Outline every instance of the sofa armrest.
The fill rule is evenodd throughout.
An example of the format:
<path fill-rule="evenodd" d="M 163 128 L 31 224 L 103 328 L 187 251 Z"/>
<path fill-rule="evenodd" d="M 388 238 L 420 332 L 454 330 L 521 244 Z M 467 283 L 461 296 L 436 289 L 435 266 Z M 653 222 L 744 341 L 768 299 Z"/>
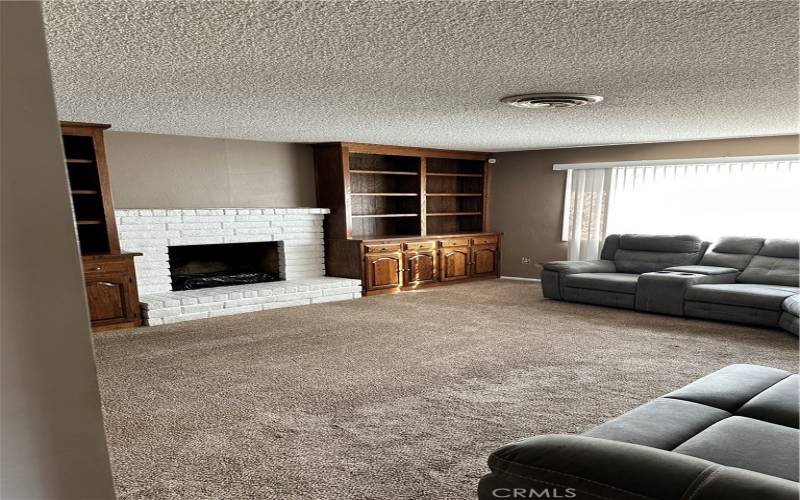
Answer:
<path fill-rule="evenodd" d="M 735 279 L 739 272 L 739 270 L 735 268 L 711 266 L 693 265 L 687 265 L 685 266 L 676 266 L 663 269 L 666 271 L 682 272 L 706 275 L 713 276 L 730 275 L 732 280 L 731 283 L 735 281 Z"/>
<path fill-rule="evenodd" d="M 741 469 L 730 468 L 708 461 L 673 452 L 638 445 L 583 436 L 561 435 L 549 435 L 536 437 L 506 446 L 494 452 L 489 459 L 489 466 L 492 472 L 481 478 L 478 490 L 480 500 L 496 500 L 504 498 L 572 498 L 578 500 L 641 500 L 645 498 L 659 500 L 710 500 L 714 499 L 739 500 L 758 498 L 762 500 L 797 500 L 798 484 L 787 480 Z M 511 496 L 516 490 L 520 496 Z"/>
<path fill-rule="evenodd" d="M 553 261 L 544 263 L 543 267 L 545 270 L 557 272 L 561 274 L 594 273 L 611 273 L 616 272 L 616 267 L 613 261 L 607 260 L 594 260 L 592 261 Z"/>
<path fill-rule="evenodd" d="M 543 294 L 545 298 L 561 300 L 563 298 L 561 294 L 561 276 L 567 274 L 590 273 L 612 273 L 616 272 L 616 267 L 614 262 L 609 260 L 595 260 L 591 261 L 553 261 L 544 263 L 541 275 L 542 287 Z"/>

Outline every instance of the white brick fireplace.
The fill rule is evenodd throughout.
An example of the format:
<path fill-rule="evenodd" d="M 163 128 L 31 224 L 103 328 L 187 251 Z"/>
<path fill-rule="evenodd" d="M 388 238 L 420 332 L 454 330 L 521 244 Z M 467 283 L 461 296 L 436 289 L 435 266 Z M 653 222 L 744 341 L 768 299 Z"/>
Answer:
<path fill-rule="evenodd" d="M 289 306 L 361 297 L 361 280 L 325 276 L 322 222 L 329 209 L 311 208 L 278 208 L 246 209 L 233 208 L 229 209 L 119 209 L 115 211 L 122 250 L 144 254 L 134 259 L 145 325 L 153 325 Z M 278 242 L 278 262 L 281 281 L 177 291 L 172 290 L 168 250 L 169 246 L 245 243 L 251 242 Z"/>

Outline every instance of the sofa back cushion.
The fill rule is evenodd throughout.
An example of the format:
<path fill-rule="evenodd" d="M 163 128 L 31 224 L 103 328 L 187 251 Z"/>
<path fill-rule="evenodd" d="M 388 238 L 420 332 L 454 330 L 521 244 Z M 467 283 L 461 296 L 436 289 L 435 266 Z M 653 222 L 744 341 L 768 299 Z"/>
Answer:
<path fill-rule="evenodd" d="M 612 234 L 607 236 L 604 241 L 603 247 L 602 247 L 600 259 L 603 260 L 614 260 L 614 256 L 619 247 L 620 235 L 616 234 Z"/>
<path fill-rule="evenodd" d="M 758 254 L 754 256 L 747 266 L 736 280 L 741 283 L 752 283 L 789 286 L 798 286 L 800 267 L 800 241 L 789 239 L 767 239 Z"/>
<path fill-rule="evenodd" d="M 689 235 L 652 235 L 624 234 L 619 236 L 618 247 L 614 253 L 613 259 L 616 265 L 617 272 L 638 274 L 662 270 L 668 267 L 698 264 L 708 244 L 701 241 L 698 237 Z"/>
<path fill-rule="evenodd" d="M 764 238 L 744 237 L 735 237 L 723 237 L 706 252 L 701 260 L 700 265 L 709 266 L 734 268 L 741 271 L 747 267 L 754 255 L 758 254 L 764 243 Z"/>

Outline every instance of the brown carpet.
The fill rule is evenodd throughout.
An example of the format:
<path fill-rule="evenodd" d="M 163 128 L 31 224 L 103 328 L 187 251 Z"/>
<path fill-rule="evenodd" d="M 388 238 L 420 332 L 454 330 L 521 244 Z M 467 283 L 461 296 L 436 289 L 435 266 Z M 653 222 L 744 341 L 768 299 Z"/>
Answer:
<path fill-rule="evenodd" d="M 489 451 L 506 442 L 542 433 L 578 433 L 729 363 L 757 363 L 796 371 L 798 339 L 784 332 L 544 300 L 537 284 L 509 281 L 485 281 L 404 294 L 301 307 L 104 334 L 96 337 L 97 360 L 116 484 L 121 498 L 152 499 L 472 499 Z"/>

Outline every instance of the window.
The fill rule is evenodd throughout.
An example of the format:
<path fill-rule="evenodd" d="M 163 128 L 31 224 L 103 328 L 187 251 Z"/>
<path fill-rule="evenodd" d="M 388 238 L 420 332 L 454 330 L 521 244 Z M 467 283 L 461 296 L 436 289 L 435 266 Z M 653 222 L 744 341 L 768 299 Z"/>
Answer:
<path fill-rule="evenodd" d="M 795 158 L 766 158 L 737 161 L 677 161 L 673 164 L 622 163 L 602 168 L 578 168 L 574 165 L 560 165 L 558 169 L 568 169 L 568 187 L 565 202 L 565 235 L 569 245 L 570 259 L 597 258 L 605 234 L 624 233 L 667 234 L 695 234 L 710 242 L 726 235 L 758 236 L 780 238 L 797 238 L 800 234 L 800 225 L 797 221 L 800 213 L 800 162 Z"/>

